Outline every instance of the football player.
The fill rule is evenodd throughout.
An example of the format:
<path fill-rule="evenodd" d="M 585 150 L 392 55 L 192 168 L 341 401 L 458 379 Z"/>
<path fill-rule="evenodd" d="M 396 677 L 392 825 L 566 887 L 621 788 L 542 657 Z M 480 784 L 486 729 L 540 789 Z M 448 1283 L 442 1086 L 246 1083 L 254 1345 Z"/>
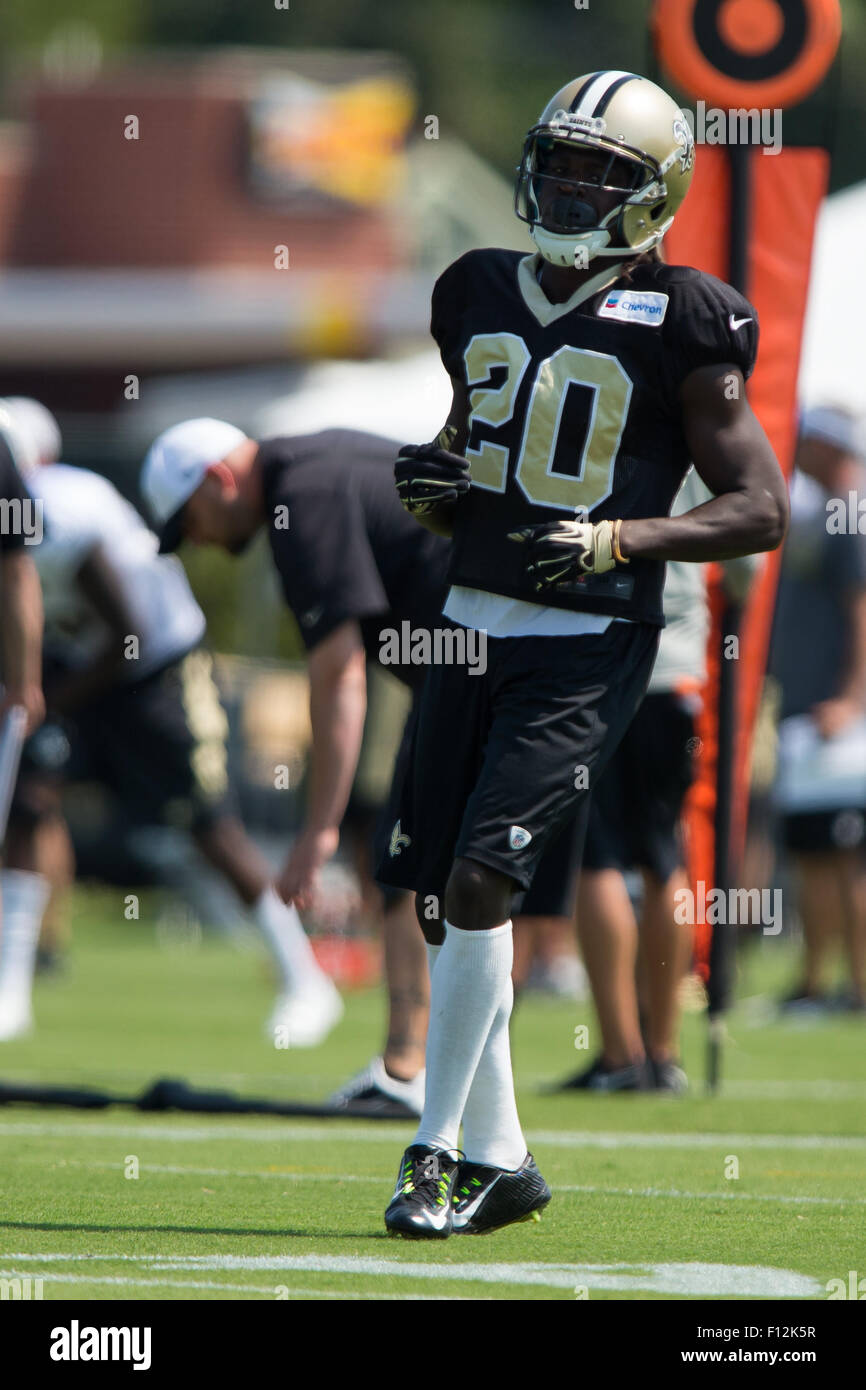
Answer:
<path fill-rule="evenodd" d="M 453 538 L 445 616 L 457 624 L 488 629 L 488 671 L 478 679 L 457 665 L 434 667 L 422 694 L 413 758 L 399 810 L 403 850 L 381 861 L 381 881 L 417 890 L 419 920 L 427 938 L 432 984 L 425 1107 L 416 1138 L 404 1155 L 385 1225 L 395 1235 L 436 1238 L 487 1231 L 537 1214 L 551 1195 L 527 1148 L 515 1104 L 508 1031 L 511 1006 L 512 895 L 528 886 L 545 845 L 576 814 L 631 721 L 652 670 L 661 624 L 665 560 L 706 561 L 775 548 L 785 532 L 787 505 L 784 477 L 747 400 L 744 384 L 754 365 L 758 334 L 755 310 L 740 294 L 710 275 L 662 263 L 658 248 L 689 188 L 695 147 L 682 111 L 659 87 L 634 73 L 601 71 L 580 77 L 557 92 L 527 135 L 517 180 L 516 213 L 529 227 L 538 252 L 472 251 L 448 267 L 433 289 L 431 328 L 454 386 L 453 409 L 435 445 L 405 448 L 396 464 L 397 492 L 422 523 Z M 714 499 L 678 518 L 668 513 L 691 460 Z M 439 919 L 429 920 L 430 900 L 440 903 Z"/>

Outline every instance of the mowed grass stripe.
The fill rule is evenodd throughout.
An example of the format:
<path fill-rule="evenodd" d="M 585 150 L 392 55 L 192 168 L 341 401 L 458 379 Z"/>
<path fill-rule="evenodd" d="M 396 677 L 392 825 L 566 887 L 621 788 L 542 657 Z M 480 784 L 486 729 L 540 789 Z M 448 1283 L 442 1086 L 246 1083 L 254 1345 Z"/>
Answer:
<path fill-rule="evenodd" d="M 213 1291 L 261 1296 L 277 1300 L 276 1286 L 198 1280 L 133 1278 L 122 1276 L 58 1275 L 53 1273 L 45 1277 L 47 1283 L 50 1279 L 51 1292 L 56 1292 L 57 1287 L 79 1285 L 139 1288 Z M 420 1293 L 394 1293 L 343 1291 L 314 1288 L 303 1288 L 280 1285 L 280 1300 L 297 1298 L 349 1300 L 424 1301 L 477 1301 L 462 1295 L 440 1295 Z M 27 1278 L 27 1273 L 20 1270 L 1 1269 L 0 1278 Z"/>
<path fill-rule="evenodd" d="M 801 1205 L 866 1206 L 866 1197 L 844 1196 L 833 1197 L 779 1193 L 752 1193 L 736 1190 L 698 1192 L 654 1187 L 625 1187 L 585 1184 L 559 1184 L 550 1182 L 551 1192 L 562 1194 L 576 1193 L 593 1195 L 657 1199 L 713 1201 L 718 1200 L 739 1200 Z M 247 1170 L 152 1163 L 144 1160 L 140 1167 L 141 1174 L 218 1178 L 232 1181 L 236 1179 L 266 1180 L 295 1183 L 362 1183 L 382 1187 L 383 1180 L 380 1175 L 359 1175 L 340 1172 L 303 1172 L 277 1169 Z M 98 1171 L 117 1172 L 119 1165 L 115 1162 L 76 1160 L 64 1160 L 63 1167 Z"/>

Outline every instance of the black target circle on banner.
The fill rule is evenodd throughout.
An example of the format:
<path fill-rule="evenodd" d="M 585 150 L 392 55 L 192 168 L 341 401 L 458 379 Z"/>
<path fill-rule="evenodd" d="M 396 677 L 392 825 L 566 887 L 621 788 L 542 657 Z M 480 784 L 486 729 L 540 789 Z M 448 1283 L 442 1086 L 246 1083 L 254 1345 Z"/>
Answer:
<path fill-rule="evenodd" d="M 789 107 L 806 98 L 823 80 L 836 53 L 841 35 L 841 15 L 839 0 L 656 0 L 652 19 L 656 53 L 675 81 L 691 96 L 721 106 Z"/>

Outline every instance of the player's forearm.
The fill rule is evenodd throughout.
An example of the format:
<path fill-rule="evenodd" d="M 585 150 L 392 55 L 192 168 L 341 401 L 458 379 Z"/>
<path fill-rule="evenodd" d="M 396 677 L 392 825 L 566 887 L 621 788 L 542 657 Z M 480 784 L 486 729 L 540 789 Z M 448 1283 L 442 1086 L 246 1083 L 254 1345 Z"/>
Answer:
<path fill-rule="evenodd" d="M 348 802 L 360 753 L 366 710 L 366 682 L 363 667 L 352 666 L 331 683 L 316 683 L 311 688 L 312 745 L 306 830 L 313 832 L 339 828 Z"/>
<path fill-rule="evenodd" d="M 2 624 L 3 674 L 6 687 L 11 691 L 21 691 L 34 686 L 41 686 L 41 659 L 43 624 L 43 610 L 41 589 L 37 571 L 32 559 L 21 551 L 4 558 L 2 576 L 3 583 Z"/>
<path fill-rule="evenodd" d="M 629 519 L 623 520 L 619 538 L 620 551 L 626 559 L 636 557 L 697 562 L 718 561 L 775 549 L 784 537 L 787 513 L 779 498 L 769 493 L 732 492 L 723 494 L 695 509 L 678 517 Z"/>

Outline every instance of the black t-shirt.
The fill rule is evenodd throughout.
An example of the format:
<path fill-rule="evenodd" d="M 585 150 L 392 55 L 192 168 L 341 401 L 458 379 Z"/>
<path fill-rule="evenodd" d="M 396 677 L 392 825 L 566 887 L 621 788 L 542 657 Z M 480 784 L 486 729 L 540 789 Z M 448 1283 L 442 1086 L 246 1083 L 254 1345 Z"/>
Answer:
<path fill-rule="evenodd" d="M 389 440 L 357 431 L 334 429 L 307 436 L 274 438 L 261 443 L 258 456 L 262 466 L 269 541 L 287 603 L 297 619 L 305 646 L 311 650 L 345 620 L 358 620 L 368 658 L 379 660 L 385 628 L 401 632 L 401 623 L 408 622 L 412 629 L 437 627 L 447 589 L 445 580 L 450 542 L 427 531 L 403 509 L 396 492 L 393 469 L 399 446 Z M 389 664 L 386 668 L 410 686 L 419 685 L 425 667 Z"/>
<path fill-rule="evenodd" d="M 808 713 L 815 704 L 838 695 L 850 670 L 853 641 L 851 603 L 866 593 L 866 537 L 855 531 L 837 531 L 830 527 L 828 513 L 829 494 L 816 480 L 795 472 L 791 488 L 791 518 L 784 549 L 771 647 L 770 670 L 782 687 L 781 718 Z"/>
<path fill-rule="evenodd" d="M 467 386 L 471 407 L 468 444 L 472 486 L 455 513 L 450 582 L 538 603 L 540 598 L 526 577 L 524 548 L 506 537 L 516 528 L 574 516 L 579 506 L 591 520 L 667 515 L 690 463 L 678 394 L 683 378 L 704 364 L 731 363 L 750 376 L 757 352 L 758 328 L 756 310 L 730 286 L 693 268 L 638 262 L 629 280 L 621 279 L 570 309 L 548 303 L 536 280 L 537 257 L 493 249 L 470 252 L 453 263 L 438 280 L 433 291 L 431 329 L 448 372 Z M 544 594 L 543 602 L 555 607 L 596 612 L 662 624 L 663 562 L 635 557 L 630 564 L 603 575 L 585 577 L 565 591 Z"/>
<path fill-rule="evenodd" d="M 22 523 L 22 513 L 26 503 L 30 501 L 29 495 L 15 466 L 12 454 L 5 440 L 0 437 L 0 502 L 20 502 L 20 507 L 0 507 L 0 552 L 8 553 L 22 549 L 25 543 Z"/>

